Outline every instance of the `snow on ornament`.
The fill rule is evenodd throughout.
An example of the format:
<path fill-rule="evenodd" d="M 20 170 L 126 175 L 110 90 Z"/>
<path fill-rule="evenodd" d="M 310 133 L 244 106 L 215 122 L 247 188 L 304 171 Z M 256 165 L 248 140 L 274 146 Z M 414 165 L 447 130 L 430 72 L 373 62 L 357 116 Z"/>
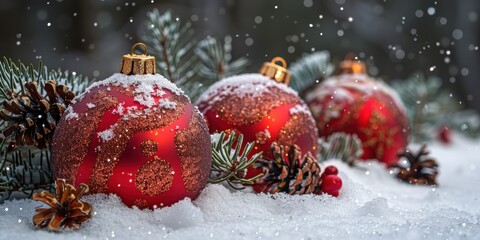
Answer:
<path fill-rule="evenodd" d="M 366 74 L 365 65 L 358 61 L 344 60 L 341 64 L 339 74 L 325 80 L 306 95 L 306 101 L 316 121 L 320 137 L 325 137 L 337 132 L 344 132 L 348 134 L 355 134 L 361 139 L 363 147 L 362 159 L 376 159 L 390 166 L 398 162 L 397 152 L 407 146 L 409 134 L 407 117 L 405 107 L 395 91 L 385 84 L 371 78 Z"/>
<path fill-rule="evenodd" d="M 200 110 L 204 115 L 211 133 L 225 131 L 235 131 L 244 135 L 244 142 L 255 142 L 255 146 L 250 155 L 263 151 L 267 158 L 271 158 L 269 149 L 273 142 L 285 147 L 289 147 L 295 144 L 299 146 L 303 154 L 310 152 L 315 155 L 317 151 L 317 140 L 318 134 L 314 120 L 306 104 L 299 98 L 297 93 L 287 86 L 291 74 L 285 69 L 286 63 L 283 58 L 277 57 L 270 62 L 266 62 L 260 71 L 261 74 L 246 74 L 229 77 L 214 84 L 201 95 L 197 103 Z M 262 170 L 251 167 L 247 171 L 246 178 L 250 178 L 260 174 Z M 254 189 L 260 192 L 263 184 L 257 184 Z M 283 67 L 274 63 L 281 62 Z"/>
<path fill-rule="evenodd" d="M 126 205 L 142 208 L 151 208 L 168 206 L 187 197 L 195 199 L 207 183 L 211 165 L 211 154 L 210 136 L 203 117 L 182 90 L 161 75 L 155 74 L 155 58 L 146 54 L 147 47 L 143 44 L 134 44 L 131 54 L 124 55 L 120 74 L 115 74 L 105 80 L 94 83 L 81 95 L 75 98 L 73 103 L 66 111 L 60 122 L 53 138 L 52 153 L 53 173 L 56 178 L 64 178 L 78 186 L 83 182 L 91 187 L 90 193 L 113 193 L 119 195 Z M 136 45 L 142 45 L 145 49 L 145 54 L 140 55 L 132 54 Z"/>

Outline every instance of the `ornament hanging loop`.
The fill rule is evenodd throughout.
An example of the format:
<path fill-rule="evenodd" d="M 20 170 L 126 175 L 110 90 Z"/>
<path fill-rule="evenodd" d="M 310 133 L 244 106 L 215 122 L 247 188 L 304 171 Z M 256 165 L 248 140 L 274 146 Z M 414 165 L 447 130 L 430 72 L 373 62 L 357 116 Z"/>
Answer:
<path fill-rule="evenodd" d="M 276 81 L 276 82 L 283 83 L 287 85 L 289 84 L 291 75 L 289 71 L 286 69 L 287 65 L 286 61 L 281 57 L 276 57 L 271 60 L 271 62 L 265 62 L 259 72 L 259 73 Z M 277 62 L 281 62 L 281 66 L 276 64 Z"/>
<path fill-rule="evenodd" d="M 272 59 L 271 63 L 277 64 L 275 63 L 279 62 L 281 63 L 283 68 L 286 68 L 287 66 L 287 64 L 285 60 L 281 57 L 276 57 Z"/>
<path fill-rule="evenodd" d="M 144 54 L 142 55 L 148 55 L 148 49 L 146 45 L 147 44 L 145 44 L 141 42 L 137 42 L 139 43 L 135 43 L 131 48 L 131 52 L 130 55 L 135 55 L 134 52 L 134 51 L 136 48 L 136 47 L 140 46 L 144 48 Z"/>
<path fill-rule="evenodd" d="M 152 74 L 156 74 L 156 64 L 155 57 L 148 55 L 148 50 L 147 46 L 143 43 L 139 42 L 134 44 L 131 49 L 131 53 L 123 56 L 120 69 L 120 73 L 128 75 L 135 75 Z M 134 53 L 135 49 L 139 46 L 144 48 L 144 54 L 138 55 Z"/>
<path fill-rule="evenodd" d="M 337 72 L 337 74 L 366 74 L 367 72 L 365 63 L 357 59 L 356 55 L 350 52 L 340 64 L 340 66 Z"/>

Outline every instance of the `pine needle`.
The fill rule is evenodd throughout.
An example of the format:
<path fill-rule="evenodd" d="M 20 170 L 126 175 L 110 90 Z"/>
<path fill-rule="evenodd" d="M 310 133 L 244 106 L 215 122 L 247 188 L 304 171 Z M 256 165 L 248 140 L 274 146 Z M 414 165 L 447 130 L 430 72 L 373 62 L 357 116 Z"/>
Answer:
<path fill-rule="evenodd" d="M 455 124 L 455 121 L 450 121 L 454 115 L 454 113 L 458 111 L 460 107 L 457 101 L 452 95 L 442 88 L 442 84 L 440 79 L 436 77 L 425 78 L 424 74 L 418 73 L 405 80 L 401 81 L 396 81 L 392 83 L 393 88 L 397 91 L 405 105 L 410 122 L 411 132 L 414 142 L 420 142 L 428 140 L 434 137 L 438 127 L 446 123 Z M 450 126 L 454 128 L 461 128 L 456 126 Z"/>
<path fill-rule="evenodd" d="M 296 90 L 300 92 L 313 85 L 320 82 L 328 76 L 330 75 L 333 70 L 333 67 L 330 63 L 329 65 L 330 55 L 328 51 L 320 51 L 309 54 L 305 56 L 293 63 L 289 69 L 292 76 L 291 87 Z"/>
<path fill-rule="evenodd" d="M 0 202 L 13 198 L 17 198 L 30 197 L 36 190 L 52 190 L 53 179 L 51 170 L 50 157 L 50 152 L 48 148 L 43 150 L 30 146 L 17 148 L 12 152 L 8 152 L 5 138 L 3 138 L 0 147 L 0 151 L 2 155 L 0 159 Z M 0 101 L 11 99 L 13 95 L 17 95 L 23 93 L 27 93 L 24 86 L 26 82 L 36 81 L 39 85 L 38 89 L 42 95 L 45 95 L 44 87 L 47 80 L 55 80 L 57 83 L 65 85 L 77 95 L 85 91 L 90 83 L 88 78 L 70 71 L 65 71 L 60 69 L 50 70 L 39 61 L 36 67 L 32 65 L 26 65 L 20 61 L 15 62 L 4 57 L 0 62 Z M 2 120 L 0 123 L 0 129 L 6 126 L 6 122 Z"/>
<path fill-rule="evenodd" d="M 147 13 L 147 18 L 146 23 L 147 33 L 141 37 L 150 48 L 152 53 L 157 59 L 158 70 L 160 74 L 164 76 L 173 82 L 180 86 L 188 81 L 189 77 L 193 75 L 195 71 L 196 59 L 193 53 L 193 49 L 195 45 L 195 41 L 192 37 L 193 33 L 190 23 L 182 24 L 178 18 L 174 19 L 174 18 L 169 10 L 162 14 L 161 15 L 157 8 L 152 11 Z"/>
<path fill-rule="evenodd" d="M 74 72 L 60 69 L 50 70 L 39 61 L 36 68 L 32 65 L 26 65 L 19 60 L 16 62 L 5 57 L 0 62 L 0 101 L 10 98 L 9 90 L 16 93 L 25 92 L 25 83 L 32 81 L 38 81 L 40 93 L 44 95 L 44 85 L 47 80 L 54 80 L 59 84 L 65 85 L 77 95 L 84 92 L 87 87 L 89 86 L 90 82 L 88 78 Z"/>
<path fill-rule="evenodd" d="M 340 159 L 351 166 L 355 165 L 355 163 L 361 156 L 363 154 L 362 143 L 358 136 L 354 134 L 352 135 L 341 132 L 336 132 L 326 138 L 320 138 L 318 142 L 319 147 L 319 162 L 334 159 Z"/>
<path fill-rule="evenodd" d="M 199 42 L 195 51 L 201 62 L 199 74 L 202 78 L 209 80 L 217 81 L 226 77 L 238 74 L 242 72 L 249 63 L 247 59 L 243 57 L 232 61 L 231 49 L 232 49 L 231 43 L 232 39 L 229 35 L 224 38 L 224 44 L 222 45 L 220 41 L 212 37 L 208 37 Z"/>
<path fill-rule="evenodd" d="M 231 48 L 232 37 L 226 36 L 223 44 L 215 38 L 210 36 L 198 42 L 193 36 L 193 31 L 189 22 L 182 24 L 178 18 L 174 18 L 169 10 L 162 14 L 156 8 L 153 11 L 147 13 L 147 19 L 146 21 L 147 33 L 141 37 L 151 49 L 152 54 L 156 57 L 158 68 L 158 72 L 182 88 L 193 101 L 212 84 L 220 79 L 240 73 L 245 70 L 249 60 L 243 57 L 232 61 Z"/>
<path fill-rule="evenodd" d="M 14 198 L 21 198 L 30 197 L 34 192 L 43 190 L 52 191 L 53 189 L 53 179 L 50 162 L 50 149 L 44 149 L 42 150 L 29 147 L 21 147 L 12 152 L 8 153 L 5 148 L 2 152 L 2 158 L 0 161 L 0 202 Z M 3 148 L 3 142 L 1 147 Z"/>
<path fill-rule="evenodd" d="M 253 157 L 247 158 L 254 146 L 253 142 L 247 142 L 243 148 L 242 146 L 243 140 L 243 136 L 241 133 L 238 137 L 233 130 L 227 138 L 225 132 L 218 134 L 212 135 L 212 171 L 209 182 L 212 183 L 218 183 L 227 182 L 233 189 L 244 189 L 243 185 L 250 185 L 254 184 L 256 180 L 264 175 L 260 174 L 251 178 L 245 178 L 248 168 L 261 158 L 262 153 L 257 153 L 252 156 Z"/>

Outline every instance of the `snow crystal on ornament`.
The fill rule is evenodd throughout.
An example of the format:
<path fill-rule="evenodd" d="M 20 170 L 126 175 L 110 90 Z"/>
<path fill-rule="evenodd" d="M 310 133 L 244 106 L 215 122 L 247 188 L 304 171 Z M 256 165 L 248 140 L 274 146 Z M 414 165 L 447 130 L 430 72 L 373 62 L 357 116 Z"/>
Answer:
<path fill-rule="evenodd" d="M 307 105 L 303 104 L 297 104 L 289 110 L 290 115 L 293 116 L 299 114 L 305 114 L 309 116 L 309 120 L 313 123 L 311 124 L 316 125 L 312 113 L 310 109 Z M 268 136 L 270 137 L 270 132 L 269 134 L 268 130 L 264 130 L 268 132 Z"/>
<path fill-rule="evenodd" d="M 137 106 L 126 107 L 127 113 L 124 117 L 124 119 L 128 119 L 129 116 L 135 118 L 139 117 L 139 116 L 136 112 L 137 108 L 138 110 Z"/>
<path fill-rule="evenodd" d="M 121 104 L 118 104 L 117 108 L 112 111 L 113 114 L 123 115 L 124 113 L 125 107 L 124 109 L 124 105 L 123 107 L 124 103 L 119 103 Z"/>
<path fill-rule="evenodd" d="M 362 96 L 368 96 L 372 95 L 375 91 L 379 91 L 391 96 L 393 100 L 400 109 L 405 112 L 406 110 L 404 105 L 402 101 L 396 92 L 387 85 L 378 79 L 372 79 L 368 76 L 364 74 L 354 74 L 352 77 L 351 74 L 340 74 L 342 75 L 335 76 L 325 80 L 322 84 L 327 87 L 335 88 L 339 86 L 342 87 L 356 90 L 364 94 Z M 307 102 L 313 98 L 320 96 L 324 96 L 330 94 L 329 91 L 322 88 L 318 88 L 319 90 L 312 92 L 306 96 Z M 348 93 L 341 90 L 337 89 L 334 96 L 335 99 L 350 98 Z M 362 82 L 364 84 L 358 84 L 358 82 Z M 353 101 L 353 99 L 348 99 L 349 101 Z M 352 81 L 353 78 L 356 81 Z M 323 92 L 317 92 L 319 91 L 325 91 Z"/>
<path fill-rule="evenodd" d="M 289 115 L 294 115 L 300 113 L 304 113 L 310 115 L 311 115 L 311 114 L 307 106 L 306 105 L 302 105 L 298 104 L 296 105 L 290 109 L 289 113 L 291 114 Z"/>
<path fill-rule="evenodd" d="M 71 106 L 67 108 L 65 112 L 65 120 L 76 119 L 78 119 L 79 115 L 73 111 L 73 109 Z"/>
<path fill-rule="evenodd" d="M 176 109 L 176 105 L 177 105 L 176 103 L 171 101 L 168 99 L 161 99 L 159 102 L 159 106 L 163 108 L 170 109 Z"/>
<path fill-rule="evenodd" d="M 165 89 L 169 90 L 175 94 L 180 95 L 185 93 L 174 84 L 160 74 L 150 75 L 152 74 L 140 75 L 127 75 L 116 73 L 111 76 L 105 80 L 93 83 L 86 91 L 87 92 L 94 88 L 102 86 L 113 86 L 122 87 L 126 89 L 130 89 L 130 87 L 134 87 L 135 99 L 139 101 L 139 103 L 147 107 L 151 107 L 155 104 L 150 101 L 153 99 L 153 96 L 160 96 L 166 92 L 162 91 L 154 91 L 154 89 Z M 80 99 L 84 97 L 85 93 L 83 93 L 75 98 L 75 99 L 79 98 Z"/>
<path fill-rule="evenodd" d="M 213 84 L 197 101 L 197 103 L 210 101 L 209 106 L 215 105 L 215 103 L 221 101 L 230 95 L 234 91 L 237 96 L 241 97 L 245 97 L 249 96 L 256 97 L 262 96 L 263 93 L 269 91 L 270 88 L 277 88 L 289 94 L 293 95 L 298 96 L 297 92 L 287 86 L 287 85 L 278 83 L 271 79 L 262 75 L 258 74 L 243 74 L 223 79 Z M 203 110 L 208 112 L 208 109 Z"/>
<path fill-rule="evenodd" d="M 112 138 L 113 140 L 114 134 L 113 130 L 116 126 L 116 124 L 114 124 L 108 129 L 104 131 L 98 133 L 98 137 L 105 142 L 110 141 Z"/>

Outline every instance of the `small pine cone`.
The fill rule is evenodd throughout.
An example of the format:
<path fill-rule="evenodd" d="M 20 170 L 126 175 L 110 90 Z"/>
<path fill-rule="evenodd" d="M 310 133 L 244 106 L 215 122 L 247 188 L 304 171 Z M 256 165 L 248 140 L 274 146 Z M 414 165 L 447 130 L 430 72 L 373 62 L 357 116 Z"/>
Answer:
<path fill-rule="evenodd" d="M 271 193 L 284 192 L 292 195 L 295 194 L 307 194 L 317 192 L 319 188 L 320 176 L 321 169 L 315 157 L 309 152 L 302 158 L 302 154 L 300 148 L 296 145 L 291 146 L 288 153 L 288 161 L 285 161 L 284 156 L 284 148 L 276 143 L 274 142 L 271 147 L 274 159 L 264 159 L 257 161 L 256 168 L 263 168 L 264 177 L 258 180 L 257 183 L 266 183 L 265 188 L 261 191 Z"/>
<path fill-rule="evenodd" d="M 50 80 L 45 83 L 44 88 L 47 96 L 43 97 L 38 91 L 38 87 L 36 82 L 29 82 L 25 84 L 28 93 L 17 94 L 13 92 L 9 92 L 10 98 L 3 101 L 0 111 L 0 119 L 5 121 L 7 124 L 2 130 L 4 137 L 11 139 L 10 149 L 17 145 L 32 145 L 41 148 L 45 148 L 52 138 L 57 123 L 63 114 L 66 108 L 71 102 L 75 96 L 74 92 L 69 91 L 67 86 L 61 85 L 57 85 L 54 80 Z"/>
<path fill-rule="evenodd" d="M 429 152 L 426 145 L 423 145 L 417 153 L 412 153 L 411 149 L 404 149 L 400 151 L 397 156 L 406 158 L 408 162 L 408 166 L 397 165 L 391 167 L 398 170 L 396 177 L 402 181 L 407 182 L 411 184 L 422 185 L 428 185 L 437 186 L 436 179 L 438 172 L 438 165 L 436 161 L 429 156 Z"/>
<path fill-rule="evenodd" d="M 35 228 L 46 228 L 52 231 L 58 231 L 62 228 L 70 228 L 77 230 L 81 224 L 91 218 L 92 207 L 89 203 L 78 200 L 89 190 L 88 185 L 81 184 L 78 191 L 74 186 L 67 184 L 63 178 L 56 181 L 56 195 L 50 193 L 46 191 L 42 191 L 41 193 L 35 193 L 32 199 L 43 202 L 51 208 L 38 208 L 34 211 L 38 212 L 32 218 Z"/>

